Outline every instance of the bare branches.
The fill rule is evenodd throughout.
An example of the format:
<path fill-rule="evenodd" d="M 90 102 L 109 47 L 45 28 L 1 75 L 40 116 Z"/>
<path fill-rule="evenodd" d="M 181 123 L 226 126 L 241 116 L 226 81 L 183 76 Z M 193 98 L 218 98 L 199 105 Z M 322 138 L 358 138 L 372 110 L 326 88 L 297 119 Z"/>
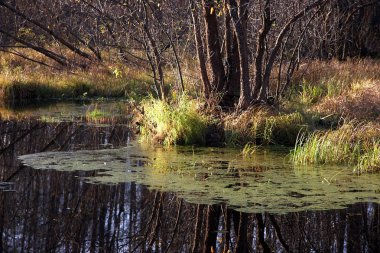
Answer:
<path fill-rule="evenodd" d="M 161 99 L 169 99 L 172 88 L 181 93 L 190 88 L 186 86 L 185 73 L 196 73 L 190 83 L 195 83 L 200 79 L 200 84 L 194 86 L 197 93 L 207 100 L 224 107 L 242 109 L 258 104 L 270 103 L 271 95 L 277 97 L 289 87 L 294 70 L 303 59 L 317 58 L 322 59 L 337 58 L 344 61 L 347 57 L 380 55 L 380 33 L 377 28 L 380 23 L 378 16 L 380 8 L 378 0 L 346 0 L 344 5 L 340 0 L 289 1 L 257 0 L 225 0 L 221 1 L 207 0 L 198 1 L 192 0 L 185 1 L 181 0 L 100 1 L 96 0 L 65 1 L 37 0 L 30 4 L 25 0 L 0 0 L 0 15 L 6 17 L 4 24 L 0 29 L 0 44 L 5 48 L 26 47 L 36 51 L 66 67 L 84 67 L 102 60 L 113 62 L 116 58 L 120 64 L 131 65 L 138 64 L 149 70 L 152 78 L 152 90 Z M 273 71 L 279 69 L 278 79 L 287 80 L 277 87 L 272 87 Z M 33 61 L 33 57 L 23 54 L 25 60 Z M 185 62 L 189 67 L 189 72 L 182 67 Z M 198 66 L 191 65 L 196 57 Z"/>
<path fill-rule="evenodd" d="M 27 16 L 16 8 L 4 2 L 4 0 L 0 0 L 0 5 L 10 10 L 11 11 L 15 14 L 19 16 L 38 27 L 49 34 L 50 35 L 58 41 L 64 45 L 72 51 L 83 57 L 88 58 L 86 59 L 91 59 L 91 56 L 81 50 L 70 43 L 64 39 L 62 37 L 52 30 L 47 27 L 49 26 L 44 25 L 41 23 Z"/>

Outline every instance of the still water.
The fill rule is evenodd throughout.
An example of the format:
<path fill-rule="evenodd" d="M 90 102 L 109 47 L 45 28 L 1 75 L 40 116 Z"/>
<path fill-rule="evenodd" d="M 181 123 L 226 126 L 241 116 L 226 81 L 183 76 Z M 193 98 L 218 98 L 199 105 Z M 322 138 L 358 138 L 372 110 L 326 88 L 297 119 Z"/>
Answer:
<path fill-rule="evenodd" d="M 166 149 L 141 145 L 135 142 L 127 121 L 120 124 L 115 120 L 98 124 L 83 121 L 81 117 L 88 109 L 88 105 L 65 105 L 51 105 L 55 112 L 54 117 L 64 111 L 65 118 L 58 120 L 41 120 L 50 110 L 46 107 L 27 111 L 29 115 L 0 121 L 0 252 L 380 252 L 380 175 L 353 176 L 350 168 L 338 167 L 298 168 L 291 165 L 284 150 L 268 150 L 259 152 L 250 158 L 244 158 L 237 150 L 210 148 L 180 148 Z M 99 108 L 109 108 L 109 104 L 98 104 Z M 17 113 L 26 113 L 21 108 Z"/>

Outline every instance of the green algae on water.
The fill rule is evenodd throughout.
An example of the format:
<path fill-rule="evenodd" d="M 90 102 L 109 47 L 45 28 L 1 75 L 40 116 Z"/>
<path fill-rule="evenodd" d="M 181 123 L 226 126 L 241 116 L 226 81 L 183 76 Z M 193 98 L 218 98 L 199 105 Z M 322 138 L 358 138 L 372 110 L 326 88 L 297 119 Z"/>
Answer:
<path fill-rule="evenodd" d="M 114 150 L 84 151 L 74 152 L 56 152 L 44 153 L 21 156 L 20 159 L 24 165 L 41 170 L 47 169 L 65 171 L 95 171 L 95 176 L 86 178 L 89 183 L 110 184 L 133 182 L 148 186 L 150 189 L 175 193 L 189 202 L 200 204 L 214 204 L 225 203 L 233 209 L 250 213 L 260 212 L 283 213 L 313 210 L 323 210 L 344 208 L 348 205 L 360 202 L 373 202 L 380 203 L 380 174 L 353 175 L 351 168 L 340 166 L 294 167 L 288 160 L 285 152 L 258 151 L 248 158 L 244 157 L 237 150 L 231 149 L 199 148 L 180 147 L 168 149 L 160 148 L 145 148 L 137 144 L 125 148 Z"/>

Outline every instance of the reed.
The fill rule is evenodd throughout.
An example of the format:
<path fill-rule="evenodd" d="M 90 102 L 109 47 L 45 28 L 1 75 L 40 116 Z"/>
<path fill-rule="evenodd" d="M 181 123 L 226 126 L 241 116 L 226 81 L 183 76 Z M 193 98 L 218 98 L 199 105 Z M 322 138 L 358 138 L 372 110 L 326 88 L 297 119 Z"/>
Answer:
<path fill-rule="evenodd" d="M 247 143 L 244 147 L 242 151 L 243 158 L 244 157 L 249 157 L 255 153 L 256 153 L 259 148 L 260 148 L 260 146 L 255 144 L 256 143 Z"/>
<path fill-rule="evenodd" d="M 355 167 L 354 171 L 359 173 L 373 171 L 380 169 L 380 158 L 379 154 L 380 130 L 377 125 L 369 124 L 359 124 L 355 122 L 349 122 L 342 125 L 338 130 L 317 131 L 309 135 L 300 134 L 296 142 L 294 150 L 292 152 L 292 159 L 295 164 L 303 165 L 312 164 L 343 164 L 354 165 Z"/>

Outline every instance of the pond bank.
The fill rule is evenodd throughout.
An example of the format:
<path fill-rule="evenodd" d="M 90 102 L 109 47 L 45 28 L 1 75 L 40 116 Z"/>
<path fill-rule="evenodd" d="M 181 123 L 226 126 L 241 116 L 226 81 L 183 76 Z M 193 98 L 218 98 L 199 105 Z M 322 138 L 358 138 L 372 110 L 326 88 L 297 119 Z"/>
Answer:
<path fill-rule="evenodd" d="M 190 89 L 187 95 L 172 94 L 165 102 L 152 99 L 144 99 L 149 92 L 149 78 L 145 72 L 128 68 L 104 67 L 74 74 L 67 73 L 51 74 L 30 71 L 24 72 L 13 69 L 3 69 L 0 78 L 2 101 L 29 99 L 33 101 L 54 97 L 66 100 L 75 98 L 83 101 L 94 96 L 107 97 L 126 97 L 131 101 L 143 101 L 132 106 L 127 114 L 132 113 L 134 118 L 132 121 L 145 140 L 166 145 L 240 146 L 247 156 L 264 145 L 283 145 L 289 147 L 296 147 L 295 161 L 303 164 L 316 163 L 340 163 L 355 164 L 358 172 L 377 171 L 379 167 L 379 154 L 378 150 L 380 139 L 379 129 L 380 111 L 380 62 L 372 60 L 363 60 L 359 62 L 354 60 L 345 62 L 312 62 L 302 65 L 295 74 L 293 83 L 287 93 L 272 106 L 256 106 L 240 112 L 228 111 L 217 106 L 208 106 L 202 98 L 195 99 L 197 93 Z M 318 153 L 323 146 L 327 150 L 340 145 L 336 137 L 350 127 L 354 129 L 364 129 L 361 135 L 347 136 L 345 146 L 340 146 L 342 152 L 336 155 L 339 159 L 327 159 Z M 96 107 L 85 116 L 90 120 L 105 116 Z"/>
<path fill-rule="evenodd" d="M 37 64 L 22 60 L 9 54 L 0 53 L 0 104 L 4 104 L 15 101 L 28 100 L 63 99 L 63 100 L 76 99 L 101 98 L 118 98 L 139 99 L 149 94 L 150 88 L 153 82 L 148 71 L 141 67 L 133 66 L 127 66 L 115 63 L 105 63 L 93 64 L 84 69 L 60 69 L 57 67 L 50 68 Z"/>

